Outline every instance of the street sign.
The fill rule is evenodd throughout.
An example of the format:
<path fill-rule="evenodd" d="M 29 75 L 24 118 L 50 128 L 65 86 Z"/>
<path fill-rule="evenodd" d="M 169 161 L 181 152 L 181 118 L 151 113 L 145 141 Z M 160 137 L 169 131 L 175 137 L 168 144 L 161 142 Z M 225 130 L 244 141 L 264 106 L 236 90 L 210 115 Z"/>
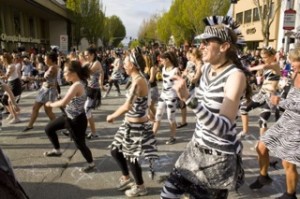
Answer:
<path fill-rule="evenodd" d="M 284 18 L 283 29 L 286 30 L 293 30 L 295 28 L 296 12 L 296 11 L 292 9 L 287 9 L 289 10 L 285 10 L 284 13 Z"/>
<path fill-rule="evenodd" d="M 66 53 L 68 52 L 68 35 L 60 35 L 60 51 Z"/>

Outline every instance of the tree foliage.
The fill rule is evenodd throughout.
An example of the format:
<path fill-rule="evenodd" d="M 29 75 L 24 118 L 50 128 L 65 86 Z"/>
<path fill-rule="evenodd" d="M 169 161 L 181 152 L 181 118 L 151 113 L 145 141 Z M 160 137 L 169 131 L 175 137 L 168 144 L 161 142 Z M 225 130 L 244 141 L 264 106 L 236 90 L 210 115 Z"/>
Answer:
<path fill-rule="evenodd" d="M 162 16 L 158 19 L 157 24 L 157 35 L 160 40 L 164 43 L 167 44 L 172 34 L 171 33 L 171 29 L 169 25 L 167 25 L 169 20 L 169 13 L 166 12 L 162 14 Z"/>
<path fill-rule="evenodd" d="M 66 5 L 70 15 L 71 15 L 74 26 L 73 30 L 74 40 L 77 46 L 80 44 L 80 40 L 85 36 L 90 44 L 97 44 L 98 39 L 101 39 L 104 45 L 106 46 L 110 45 L 116 47 L 124 39 L 126 35 L 126 31 L 125 27 L 119 17 L 116 16 L 106 17 L 102 2 L 101 0 L 67 0 Z"/>
<path fill-rule="evenodd" d="M 138 35 L 138 39 L 143 43 L 146 45 L 153 41 L 157 40 L 158 39 L 157 30 L 157 24 L 159 17 L 157 14 L 155 14 L 151 16 L 150 19 L 147 20 L 145 19 L 142 24 L 139 30 Z"/>
<path fill-rule="evenodd" d="M 281 6 L 281 0 L 275 0 L 275 4 L 274 5 L 273 0 L 253 0 L 253 2 L 257 7 L 260 20 L 262 27 L 262 29 L 261 29 L 264 40 L 265 47 L 269 45 L 270 29 L 271 25 L 273 22 L 275 18 L 275 16 L 279 10 Z"/>
<path fill-rule="evenodd" d="M 168 12 L 166 12 L 160 15 L 155 15 L 156 19 L 152 16 L 150 20 L 145 20 L 140 29 L 139 39 L 142 39 L 149 35 L 155 35 L 157 39 L 165 43 L 167 43 L 171 35 L 173 35 L 175 39 L 176 44 L 179 45 L 185 42 L 191 42 L 196 34 L 200 34 L 204 29 L 204 25 L 202 21 L 205 17 L 213 15 L 225 15 L 228 10 L 230 5 L 230 1 L 210 0 L 174 0 Z M 153 18 L 156 23 L 151 23 Z M 156 26 L 156 29 L 152 29 Z"/>
<path fill-rule="evenodd" d="M 126 35 L 126 31 L 125 27 L 119 17 L 115 15 L 112 16 L 107 18 L 106 18 L 104 27 L 105 31 L 104 35 L 103 40 L 105 44 L 110 46 L 117 47 L 120 43 L 125 37 Z"/>
<path fill-rule="evenodd" d="M 102 1 L 100 0 L 67 0 L 66 5 L 72 17 L 74 25 L 74 39 L 77 45 L 79 44 L 82 37 L 86 37 L 89 43 L 97 44 L 97 40 L 102 37 L 105 18 L 105 14 L 104 16 Z"/>
<path fill-rule="evenodd" d="M 72 19 L 73 25 L 73 34 L 74 38 L 73 38 L 75 43 L 77 47 L 79 46 L 82 35 L 81 30 L 83 26 L 83 18 L 81 15 L 81 0 L 67 0 L 66 5 L 66 6 L 68 10 L 69 16 L 70 14 Z"/>

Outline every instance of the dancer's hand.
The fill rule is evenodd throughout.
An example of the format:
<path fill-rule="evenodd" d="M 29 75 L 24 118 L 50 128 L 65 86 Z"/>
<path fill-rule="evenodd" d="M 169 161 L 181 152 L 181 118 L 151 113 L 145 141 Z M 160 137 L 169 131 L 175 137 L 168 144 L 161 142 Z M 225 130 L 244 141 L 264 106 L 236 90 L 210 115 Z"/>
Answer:
<path fill-rule="evenodd" d="M 48 107 L 52 107 L 50 106 L 51 102 L 49 101 L 47 102 L 46 102 L 45 106 Z"/>
<path fill-rule="evenodd" d="M 186 85 L 186 81 L 181 77 L 179 76 L 175 76 L 172 78 L 174 82 L 174 86 L 173 87 L 177 93 L 178 97 L 183 101 L 185 102 L 188 98 L 189 96 L 189 92 Z"/>
<path fill-rule="evenodd" d="M 113 123 L 115 118 L 111 115 L 108 115 L 106 119 L 107 122 L 109 123 Z"/>

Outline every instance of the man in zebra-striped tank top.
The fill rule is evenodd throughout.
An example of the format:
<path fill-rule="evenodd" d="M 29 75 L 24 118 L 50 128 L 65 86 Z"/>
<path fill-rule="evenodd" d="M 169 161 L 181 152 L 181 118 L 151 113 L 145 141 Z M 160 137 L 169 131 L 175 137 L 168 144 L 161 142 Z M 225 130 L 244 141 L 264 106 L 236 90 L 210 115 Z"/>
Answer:
<path fill-rule="evenodd" d="M 246 72 L 239 60 L 237 56 L 237 45 L 241 37 L 237 30 L 238 26 L 231 17 L 213 16 L 205 19 L 206 26 L 205 31 L 201 36 L 202 42 L 199 49 L 202 51 L 204 64 L 202 68 L 202 73 L 199 86 L 195 88 L 194 94 L 190 95 L 185 82 L 181 77 L 175 77 L 174 89 L 177 91 L 178 97 L 186 103 L 196 115 L 197 120 L 194 134 L 186 149 L 181 155 L 175 164 L 175 167 L 167 180 L 161 193 L 161 199 L 179 198 L 184 193 L 189 193 L 192 198 L 207 198 L 220 199 L 227 198 L 229 190 L 237 189 L 243 184 L 244 176 L 241 160 L 242 143 L 237 135 L 236 124 L 240 102 L 243 95 L 249 98 L 251 89 L 247 82 Z"/>

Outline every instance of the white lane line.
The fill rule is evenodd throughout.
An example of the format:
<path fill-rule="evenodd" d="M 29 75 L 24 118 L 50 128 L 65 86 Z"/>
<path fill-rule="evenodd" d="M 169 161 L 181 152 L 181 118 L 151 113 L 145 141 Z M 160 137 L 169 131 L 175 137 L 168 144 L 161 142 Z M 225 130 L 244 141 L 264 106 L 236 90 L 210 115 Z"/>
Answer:
<path fill-rule="evenodd" d="M 31 91 L 31 92 L 24 94 L 26 95 L 22 94 L 21 97 L 21 98 L 25 98 L 34 94 L 38 92 L 36 91 Z"/>

